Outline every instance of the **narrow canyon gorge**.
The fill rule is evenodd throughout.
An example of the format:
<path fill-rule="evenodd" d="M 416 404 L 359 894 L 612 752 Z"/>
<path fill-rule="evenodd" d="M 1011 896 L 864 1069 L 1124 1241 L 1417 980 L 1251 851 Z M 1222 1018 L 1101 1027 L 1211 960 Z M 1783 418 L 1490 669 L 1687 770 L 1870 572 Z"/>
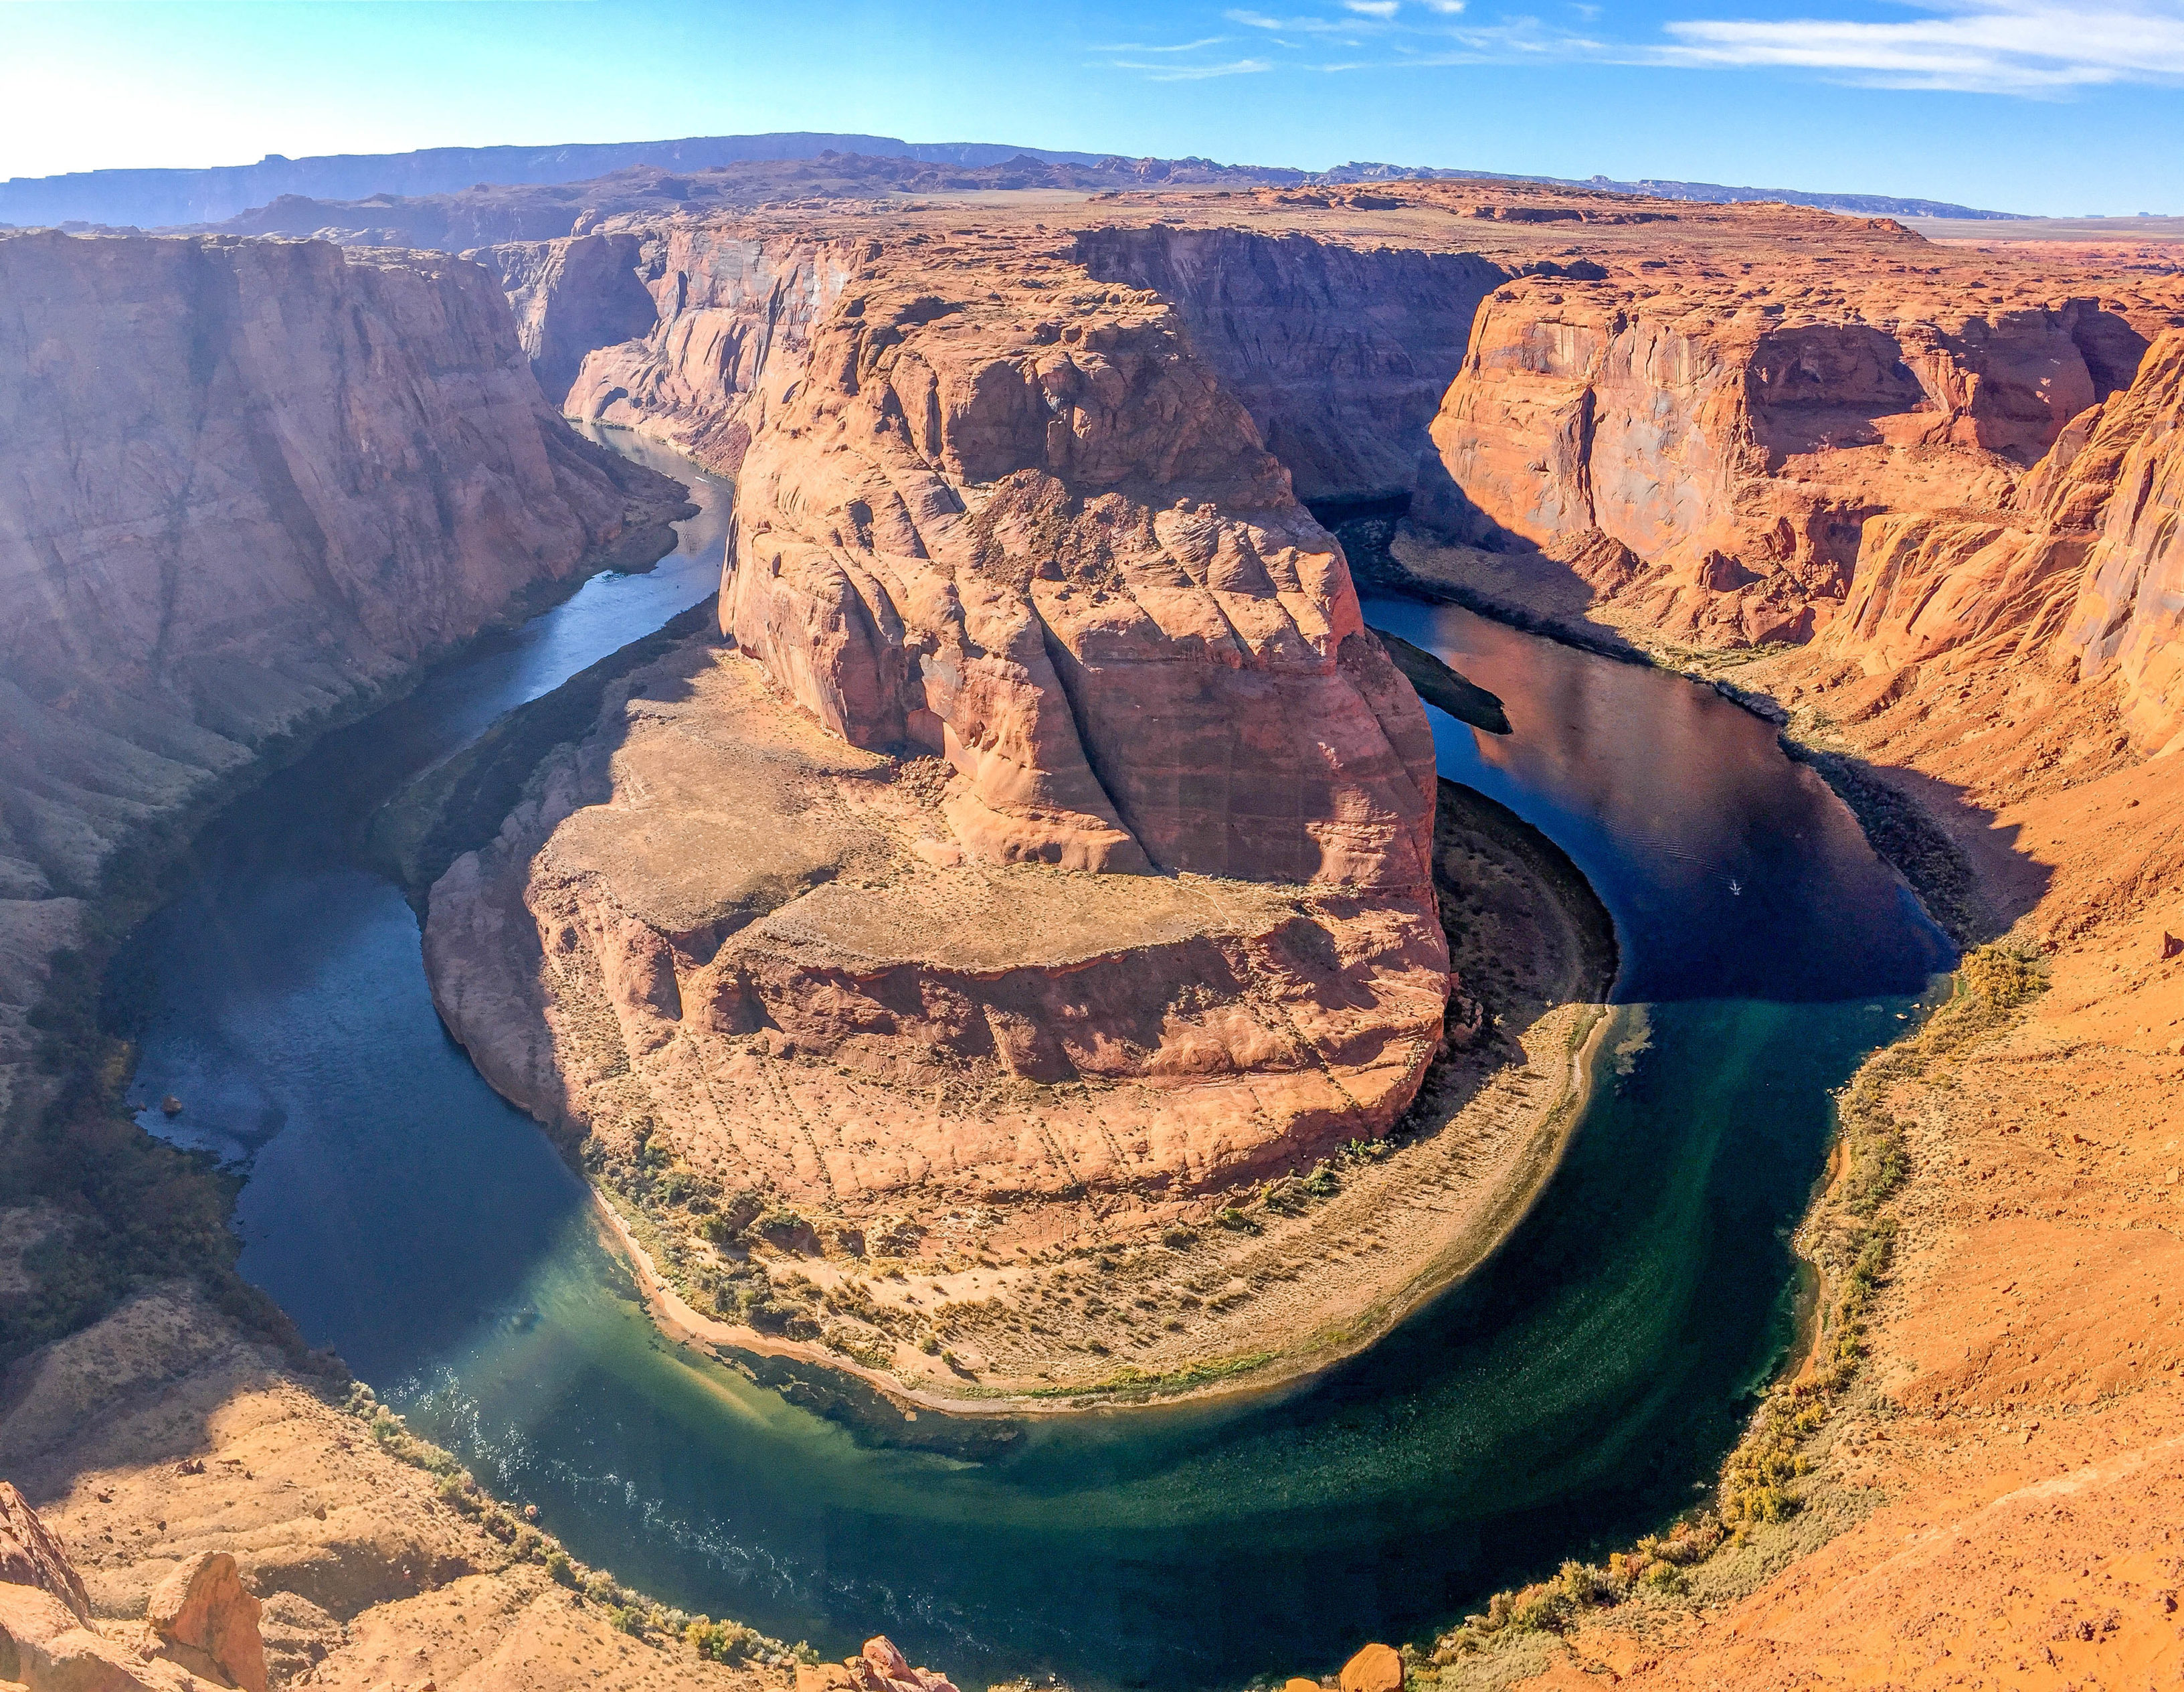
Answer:
<path fill-rule="evenodd" d="M 666 1338 L 917 1424 L 1131 1416 L 1305 1380 L 1376 1343 L 1481 1265 L 1546 1187 L 1596 1090 L 1617 1092 L 1615 922 L 1561 846 L 1435 767 L 1437 727 L 1511 742 L 1497 701 L 1368 615 L 1379 595 L 1453 606 L 1706 685 L 1779 729 L 1965 956 L 1955 985 L 1842 1088 L 1836 1146 L 1798 1241 L 1814 1270 L 1807 1336 L 1691 1511 L 1588 1564 L 1512 1568 L 1490 1604 L 1342 1673 L 1343 1688 L 2126 1685 L 2184 1674 L 2184 1385 L 2179 1378 L 2184 991 L 2184 276 L 2137 249 L 1933 242 L 1890 220 L 1492 181 L 927 188 L 836 164 L 814 179 L 748 171 L 721 207 L 626 182 L 527 221 L 418 218 L 402 239 L 491 237 L 462 253 L 252 235 L 0 234 L 0 1122 L 7 1136 L 0 1499 L 0 1680 L 123 1687 L 714 1685 L 953 1692 L 880 1639 L 838 1665 L 749 1629 L 655 1608 L 421 1438 L 235 1274 L 229 1180 L 146 1140 L 121 1103 L 134 1061 L 106 964 L 188 868 L 194 830 L 255 780 L 597 572 L 649 569 L 699 508 L 638 450 L 671 449 L 712 478 L 727 517 L 717 596 L 411 772 L 358 833 L 417 912 L 432 1004 L 486 1082 L 543 1127 Z"/>

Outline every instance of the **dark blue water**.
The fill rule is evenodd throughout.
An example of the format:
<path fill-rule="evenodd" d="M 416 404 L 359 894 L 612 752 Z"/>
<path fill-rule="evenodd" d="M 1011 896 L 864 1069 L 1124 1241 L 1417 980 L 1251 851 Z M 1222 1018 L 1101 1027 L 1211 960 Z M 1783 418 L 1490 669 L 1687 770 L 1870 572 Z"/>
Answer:
<path fill-rule="evenodd" d="M 1594 878 L 1622 930 L 1625 964 L 1591 1106 L 1532 1215 L 1487 1265 L 1361 1358 L 1281 1398 L 1040 1423 L 975 1461 L 852 1432 L 659 1338 L 597 1245 L 581 1188 L 532 1125 L 486 1089 L 432 1014 L 408 907 L 352 857 L 371 799 L 517 704 L 710 590 L 704 540 L 651 578 L 602 578 L 502 651 L 443 673 L 406 705 L 315 752 L 206 843 L 199 881 L 132 949 L 144 1009 L 139 1098 L 183 1097 L 174 1131 L 253 1159 L 238 1211 L 245 1272 L 507 1497 L 532 1502 L 576 1554 L 690 1610 L 734 1616 L 838 1656 L 878 1629 L 963 1679 L 1054 1671 L 1084 1686 L 1203 1687 L 1329 1666 L 1365 1638 L 1417 1636 L 1492 1590 L 1642 1532 L 1696 1499 L 1789 1337 L 1787 1236 L 1820 1164 L 1832 1087 L 1901 1021 L 1947 952 L 1822 786 L 1780 754 L 1767 728 L 1705 690 L 1422 606 L 1375 604 L 1372 619 L 1435 648 L 1505 700 L 1516 732 L 1489 744 L 1439 718 L 1443 769 L 1509 801 L 1563 843 Z"/>

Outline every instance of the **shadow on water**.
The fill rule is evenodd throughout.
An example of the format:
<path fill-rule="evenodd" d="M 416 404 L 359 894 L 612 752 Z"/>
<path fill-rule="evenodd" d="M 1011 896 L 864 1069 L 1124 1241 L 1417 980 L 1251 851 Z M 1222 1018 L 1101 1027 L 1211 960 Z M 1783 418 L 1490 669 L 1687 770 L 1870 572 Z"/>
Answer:
<path fill-rule="evenodd" d="M 133 947 L 143 1104 L 173 1092 L 185 1111 L 147 1125 L 253 1159 L 238 1211 L 245 1272 L 508 1498 L 532 1502 L 577 1555 L 688 1609 L 733 1616 L 839 1656 L 878 1628 L 963 1679 L 1055 1671 L 1080 1685 L 1195 1688 L 1329 1667 L 1365 1637 L 1415 1637 L 1496 1588 L 1624 1539 L 1694 1500 L 1788 1338 L 1786 1235 L 1819 1170 L 1832 1087 L 1903 1019 L 1946 952 L 1820 784 L 1783 760 L 1763 726 L 1682 681 L 1593 659 L 1444 611 L 1388 600 L 1368 613 L 1502 697 L 1514 732 L 1490 742 L 1437 717 L 1443 769 L 1502 799 L 1560 841 L 1594 878 L 1621 929 L 1625 968 L 1591 1105 L 1541 1203 L 1490 1262 L 1360 1358 L 1279 1397 L 1037 1423 L 970 1455 L 885 1444 L 659 1337 L 590 1228 L 583 1190 L 530 1123 L 493 1094 L 440 1029 L 422 976 L 415 920 L 398 890 L 353 862 L 360 818 L 395 777 L 442 758 L 499 715 L 701 597 L 715 585 L 701 546 L 646 578 L 600 578 L 495 652 L 437 675 L 415 697 L 290 770 L 207 846 L 199 880 Z"/>

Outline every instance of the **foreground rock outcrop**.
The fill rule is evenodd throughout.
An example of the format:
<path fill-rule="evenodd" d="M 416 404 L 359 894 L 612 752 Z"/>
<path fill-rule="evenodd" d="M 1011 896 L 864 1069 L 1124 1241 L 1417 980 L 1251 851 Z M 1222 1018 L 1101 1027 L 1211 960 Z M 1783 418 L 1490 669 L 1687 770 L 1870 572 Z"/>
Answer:
<path fill-rule="evenodd" d="M 265 1692 L 268 1684 L 258 1600 L 244 1589 L 231 1556 L 209 1553 L 179 1566 L 153 1594 L 141 1628 L 103 1627 L 94 1621 L 85 1585 L 58 1541 L 12 1483 L 0 1482 L 0 1681 L 20 1684 L 26 1692 L 187 1692 L 206 1686 Z"/>
<path fill-rule="evenodd" d="M 13 1075 L 27 1047 L 22 1015 L 115 849 L 239 775 L 261 749 L 351 709 L 499 614 L 519 592 L 616 559 L 648 562 L 668 545 L 675 488 L 577 440 L 545 404 L 517 346 L 506 303 L 481 267 L 437 255 L 351 256 L 328 244 L 209 239 L 86 238 L 23 232 L 0 235 L 0 425 L 10 444 L 0 492 L 0 1075 Z"/>
<path fill-rule="evenodd" d="M 212 1688 L 462 1689 L 502 1692 L 672 1685 L 724 1692 L 792 1692 L 811 1674 L 785 1647 L 747 1628 L 661 1610 L 597 1572 L 546 1562 L 555 1544 L 493 1502 L 365 1394 L 344 1408 L 327 1382 L 298 1380 L 186 1282 L 148 1287 L 90 1328 L 30 1355 L 8 1371 L 0 1422 L 0 1464 L 22 1487 L 0 1482 L 0 1678 L 38 1692 L 209 1692 Z M 895 1670 L 894 1648 L 876 1639 L 851 1665 Z M 11 1259 L 20 1212 L 0 1209 L 0 1268 Z M 939 1692 L 945 1678 L 922 1670 L 894 1674 L 917 1692 Z"/>

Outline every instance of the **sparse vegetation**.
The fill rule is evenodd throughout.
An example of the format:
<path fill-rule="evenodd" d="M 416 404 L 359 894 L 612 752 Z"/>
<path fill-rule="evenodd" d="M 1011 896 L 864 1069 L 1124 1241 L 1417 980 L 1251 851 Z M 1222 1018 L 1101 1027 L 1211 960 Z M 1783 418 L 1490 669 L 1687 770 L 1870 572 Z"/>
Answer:
<path fill-rule="evenodd" d="M 1809 1441 L 1838 1411 L 1867 1354 L 1868 1321 L 1892 1265 L 1897 1225 L 1890 1208 L 1912 1173 L 1908 1139 L 1894 1094 L 1907 1083 L 1943 1079 L 1927 1075 L 1933 1061 L 2004 1030 L 2046 985 L 2039 955 L 2007 942 L 1981 947 L 1962 958 L 1953 994 L 1914 1034 L 1869 1058 L 1838 1097 L 1838 1134 L 1832 1178 L 1800 1232 L 1803 1250 L 1821 1272 L 1825 1290 L 1813 1350 L 1794 1376 L 1772 1388 L 1724 1466 L 1713 1506 L 1687 1516 L 1665 1534 L 1642 1538 L 1630 1550 L 1612 1554 L 1604 1567 L 1568 1561 L 1552 1580 L 1495 1594 L 1486 1607 L 1436 1642 L 1432 1661 L 1444 1666 L 1524 1635 L 1563 1631 L 1589 1611 L 1620 1604 L 1641 1591 L 1672 1598 L 1689 1589 L 1690 1571 L 1722 1550 L 1793 1516 L 1803 1504 L 1802 1483 L 1815 1469 Z"/>

